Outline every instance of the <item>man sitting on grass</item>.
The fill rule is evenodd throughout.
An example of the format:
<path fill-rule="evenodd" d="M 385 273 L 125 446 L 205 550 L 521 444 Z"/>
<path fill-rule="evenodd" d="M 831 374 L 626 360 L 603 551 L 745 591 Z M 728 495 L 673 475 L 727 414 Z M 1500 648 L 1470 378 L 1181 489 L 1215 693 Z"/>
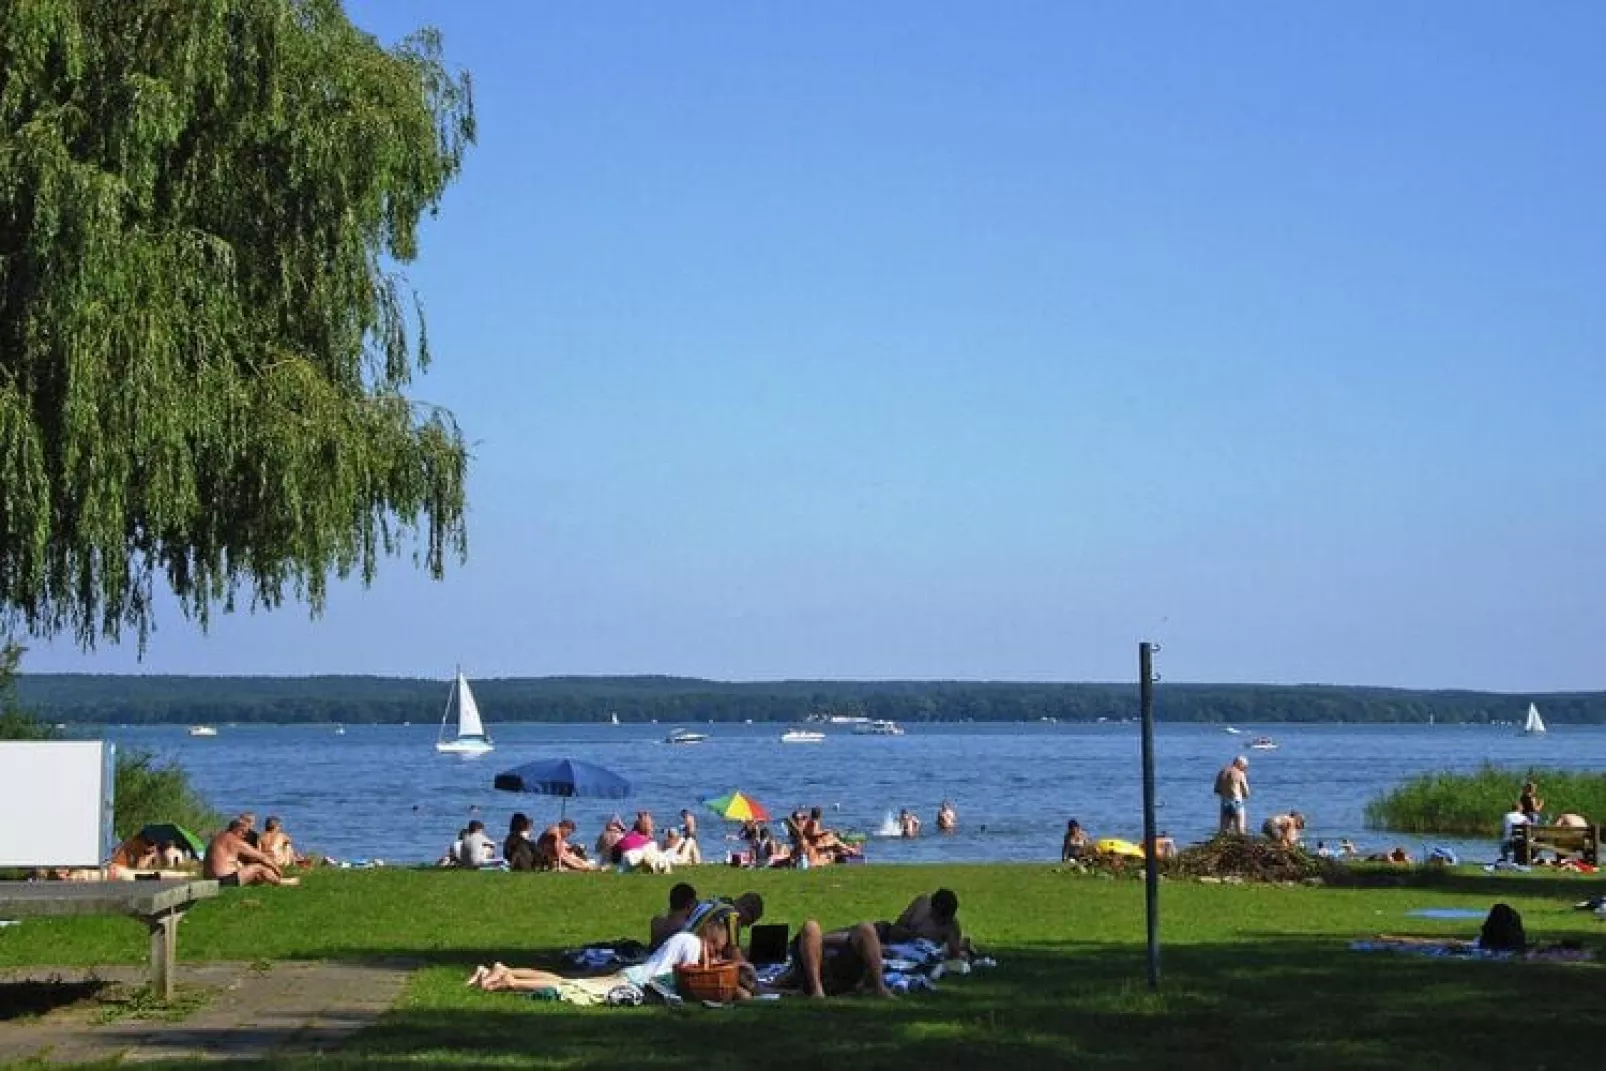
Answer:
<path fill-rule="evenodd" d="M 209 843 L 204 860 L 203 873 L 205 877 L 217 880 L 221 886 L 229 887 L 262 884 L 294 886 L 299 884 L 299 879 L 283 877 L 279 867 L 264 853 L 247 843 L 243 836 L 247 824 L 237 817 Z"/>
<path fill-rule="evenodd" d="M 574 821 L 565 817 L 545 830 L 535 843 L 535 854 L 538 866 L 556 871 L 577 870 L 595 870 L 598 866 L 579 854 L 568 842 L 568 837 L 573 834 L 576 828 Z"/>
<path fill-rule="evenodd" d="M 649 926 L 649 950 L 655 951 L 670 937 L 685 929 L 692 912 L 697 905 L 697 893 L 693 886 L 686 883 L 678 883 L 670 890 L 668 898 L 668 910 L 666 914 L 653 917 Z"/>

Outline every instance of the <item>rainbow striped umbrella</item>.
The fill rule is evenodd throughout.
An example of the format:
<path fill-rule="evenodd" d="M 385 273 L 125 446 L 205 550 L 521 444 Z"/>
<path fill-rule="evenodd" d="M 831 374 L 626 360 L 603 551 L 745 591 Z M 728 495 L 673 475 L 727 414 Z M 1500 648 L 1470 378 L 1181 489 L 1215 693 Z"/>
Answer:
<path fill-rule="evenodd" d="M 741 792 L 733 791 L 724 796 L 705 800 L 705 804 L 719 816 L 730 821 L 769 821 L 771 817 L 768 811 L 760 802 Z"/>

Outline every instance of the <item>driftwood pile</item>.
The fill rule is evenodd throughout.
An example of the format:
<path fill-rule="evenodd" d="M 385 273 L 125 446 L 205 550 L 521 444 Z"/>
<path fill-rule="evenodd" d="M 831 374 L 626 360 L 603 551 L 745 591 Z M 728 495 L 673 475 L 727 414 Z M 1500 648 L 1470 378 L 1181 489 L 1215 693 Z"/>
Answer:
<path fill-rule="evenodd" d="M 1232 835 L 1219 835 L 1209 841 L 1185 848 L 1173 857 L 1161 860 L 1160 873 L 1167 878 L 1237 883 L 1242 882 L 1276 883 L 1330 881 L 1341 878 L 1344 869 L 1333 860 L 1314 856 L 1300 849 L 1286 848 L 1265 839 Z M 1081 861 L 1082 869 L 1119 877 L 1142 876 L 1145 867 L 1142 859 L 1119 855 L 1093 854 Z"/>
<path fill-rule="evenodd" d="M 1186 848 L 1175 857 L 1163 862 L 1162 872 L 1170 876 L 1199 879 L 1211 878 L 1222 879 L 1233 878 L 1255 882 L 1295 882 L 1332 879 L 1339 871 L 1339 866 L 1331 860 L 1312 855 L 1299 848 L 1287 848 L 1265 839 L 1231 835 L 1219 835 L 1209 841 Z"/>

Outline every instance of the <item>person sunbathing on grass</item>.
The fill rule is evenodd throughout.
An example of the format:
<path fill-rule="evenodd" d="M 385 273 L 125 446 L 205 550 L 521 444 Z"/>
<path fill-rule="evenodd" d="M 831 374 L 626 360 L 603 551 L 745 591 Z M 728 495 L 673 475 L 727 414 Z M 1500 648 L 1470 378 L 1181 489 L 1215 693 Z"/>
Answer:
<path fill-rule="evenodd" d="M 672 981 L 675 967 L 718 963 L 728 959 L 735 908 L 719 902 L 697 917 L 693 929 L 672 935 L 643 963 L 602 977 L 568 978 L 543 970 L 509 967 L 501 963 L 478 967 L 464 985 L 487 991 L 529 991 L 554 990 L 561 1001 L 592 1004 L 609 1000 L 614 991 L 623 986 L 641 988 L 655 981 Z M 738 988 L 735 1000 L 751 999 L 751 990 Z"/>
<path fill-rule="evenodd" d="M 893 995 L 886 985 L 883 972 L 883 949 L 875 926 L 865 921 L 847 929 L 825 932 L 816 920 L 808 919 L 790 945 L 791 968 L 774 984 L 776 989 L 799 989 L 808 997 L 819 998 L 848 994 L 865 988 L 877 996 L 889 998 Z"/>
<path fill-rule="evenodd" d="M 700 865 L 703 861 L 698 842 L 694 839 L 685 837 L 678 829 L 672 827 L 665 832 L 665 844 L 660 853 L 673 865 Z"/>
<path fill-rule="evenodd" d="M 558 871 L 571 870 L 595 870 L 598 866 L 577 853 L 569 844 L 567 839 L 577 828 L 573 820 L 563 818 L 557 823 L 547 828 L 537 840 L 535 846 L 535 854 L 538 866 Z"/>
<path fill-rule="evenodd" d="M 74 875 L 63 879 L 84 881 L 101 879 L 131 881 L 141 877 L 154 877 L 164 879 L 194 878 L 193 871 L 180 869 L 183 859 L 182 853 L 176 851 L 170 844 L 163 845 L 151 844 L 137 834 L 118 846 L 110 857 L 103 873 L 97 870 L 86 870 L 81 873 L 68 871 Z M 169 862 L 176 857 L 179 863 Z"/>
<path fill-rule="evenodd" d="M 739 984 L 744 988 L 756 991 L 758 987 L 757 971 L 743 953 L 743 930 L 748 929 L 763 918 L 765 906 L 762 896 L 755 891 L 749 891 L 733 899 L 717 898 L 697 904 L 692 910 L 685 928 L 694 929 L 705 914 L 719 906 L 729 907 L 734 913 L 731 922 L 731 945 L 727 958 L 737 963 Z"/>
<path fill-rule="evenodd" d="M 974 959 L 977 954 L 969 938 L 964 936 L 957 914 L 959 904 L 955 893 L 947 889 L 940 889 L 930 895 L 922 894 L 915 897 L 895 922 L 876 925 L 878 935 L 884 942 L 895 943 L 922 938 L 942 945 L 946 958 Z"/>
<path fill-rule="evenodd" d="M 257 848 L 269 856 L 276 865 L 283 869 L 296 865 L 304 865 L 304 861 L 295 852 L 293 841 L 283 828 L 281 818 L 271 815 L 265 819 L 265 827 L 258 839 Z"/>

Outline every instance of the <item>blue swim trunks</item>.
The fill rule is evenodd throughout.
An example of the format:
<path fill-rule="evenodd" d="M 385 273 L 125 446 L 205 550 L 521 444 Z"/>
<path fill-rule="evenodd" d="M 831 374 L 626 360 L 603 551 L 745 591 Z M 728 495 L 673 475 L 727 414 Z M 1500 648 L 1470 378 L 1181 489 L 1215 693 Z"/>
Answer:
<path fill-rule="evenodd" d="M 1239 799 L 1223 799 L 1221 803 L 1221 814 L 1225 817 L 1233 817 L 1244 812 L 1245 804 L 1243 800 Z"/>

